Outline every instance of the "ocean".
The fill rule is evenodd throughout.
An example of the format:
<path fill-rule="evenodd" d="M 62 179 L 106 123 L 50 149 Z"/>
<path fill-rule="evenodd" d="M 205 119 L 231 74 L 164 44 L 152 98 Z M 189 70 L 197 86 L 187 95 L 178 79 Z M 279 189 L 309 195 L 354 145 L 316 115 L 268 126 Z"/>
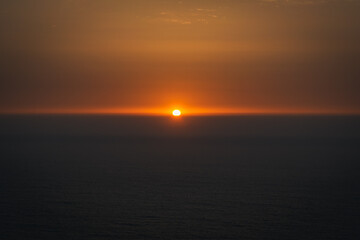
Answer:
<path fill-rule="evenodd" d="M 1 115 L 0 120 L 0 240 L 34 240 L 81 239 L 92 240 L 137 239 L 297 239 L 301 240 L 360 239 L 360 116 L 221 116 L 183 117 L 176 119 L 172 117 L 89 115 Z"/>

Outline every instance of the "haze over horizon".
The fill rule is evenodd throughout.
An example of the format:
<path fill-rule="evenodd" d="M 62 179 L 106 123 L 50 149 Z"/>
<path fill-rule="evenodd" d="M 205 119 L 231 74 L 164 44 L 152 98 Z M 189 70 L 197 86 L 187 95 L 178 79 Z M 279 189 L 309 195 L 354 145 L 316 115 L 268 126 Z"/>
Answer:
<path fill-rule="evenodd" d="M 105 0 L 30 1 L 18 0 L 0 2 L 0 66 L 0 113 L 88 112 L 101 113 L 167 113 L 174 108 L 180 108 L 188 114 L 221 113 L 333 113 L 360 114 L 360 97 L 359 93 L 360 65 L 360 2 L 356 0 L 221 0 L 182 0 L 137 0 L 127 1 Z"/>

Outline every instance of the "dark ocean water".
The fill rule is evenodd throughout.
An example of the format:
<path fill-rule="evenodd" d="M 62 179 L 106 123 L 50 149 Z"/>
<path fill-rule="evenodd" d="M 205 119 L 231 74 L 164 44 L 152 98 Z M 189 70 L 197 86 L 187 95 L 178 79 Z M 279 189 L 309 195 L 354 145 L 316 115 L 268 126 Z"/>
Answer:
<path fill-rule="evenodd" d="M 360 239 L 360 117 L 294 116 L 185 117 L 177 120 L 165 117 L 77 116 L 0 116 L 0 239 L 42 240 L 73 239 L 99 240 L 116 239 L 325 239 Z"/>

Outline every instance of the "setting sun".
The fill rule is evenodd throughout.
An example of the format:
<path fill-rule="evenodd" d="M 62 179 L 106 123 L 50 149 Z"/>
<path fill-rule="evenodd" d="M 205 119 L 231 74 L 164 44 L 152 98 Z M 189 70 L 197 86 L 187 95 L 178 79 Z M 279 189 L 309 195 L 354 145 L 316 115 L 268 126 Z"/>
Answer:
<path fill-rule="evenodd" d="M 175 110 L 172 112 L 173 116 L 180 116 L 181 115 L 181 111 L 179 110 Z"/>

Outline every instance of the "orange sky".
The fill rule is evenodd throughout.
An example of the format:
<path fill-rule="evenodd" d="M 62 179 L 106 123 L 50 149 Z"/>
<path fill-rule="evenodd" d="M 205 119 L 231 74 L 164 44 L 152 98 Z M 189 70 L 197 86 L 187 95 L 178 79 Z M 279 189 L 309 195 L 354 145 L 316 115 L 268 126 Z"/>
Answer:
<path fill-rule="evenodd" d="M 250 1 L 226 0 L 194 0 L 190 1 L 150 0 L 117 1 L 113 0 L 31 1 L 17 0 L 0 3 L 0 44 L 0 113 L 27 113 L 112 113 L 163 114 L 180 107 L 187 114 L 281 113 L 360 113 L 360 68 L 360 27 L 359 2 L 343 0 L 314 0 L 310 1 L 292 0 L 254 0 Z"/>

